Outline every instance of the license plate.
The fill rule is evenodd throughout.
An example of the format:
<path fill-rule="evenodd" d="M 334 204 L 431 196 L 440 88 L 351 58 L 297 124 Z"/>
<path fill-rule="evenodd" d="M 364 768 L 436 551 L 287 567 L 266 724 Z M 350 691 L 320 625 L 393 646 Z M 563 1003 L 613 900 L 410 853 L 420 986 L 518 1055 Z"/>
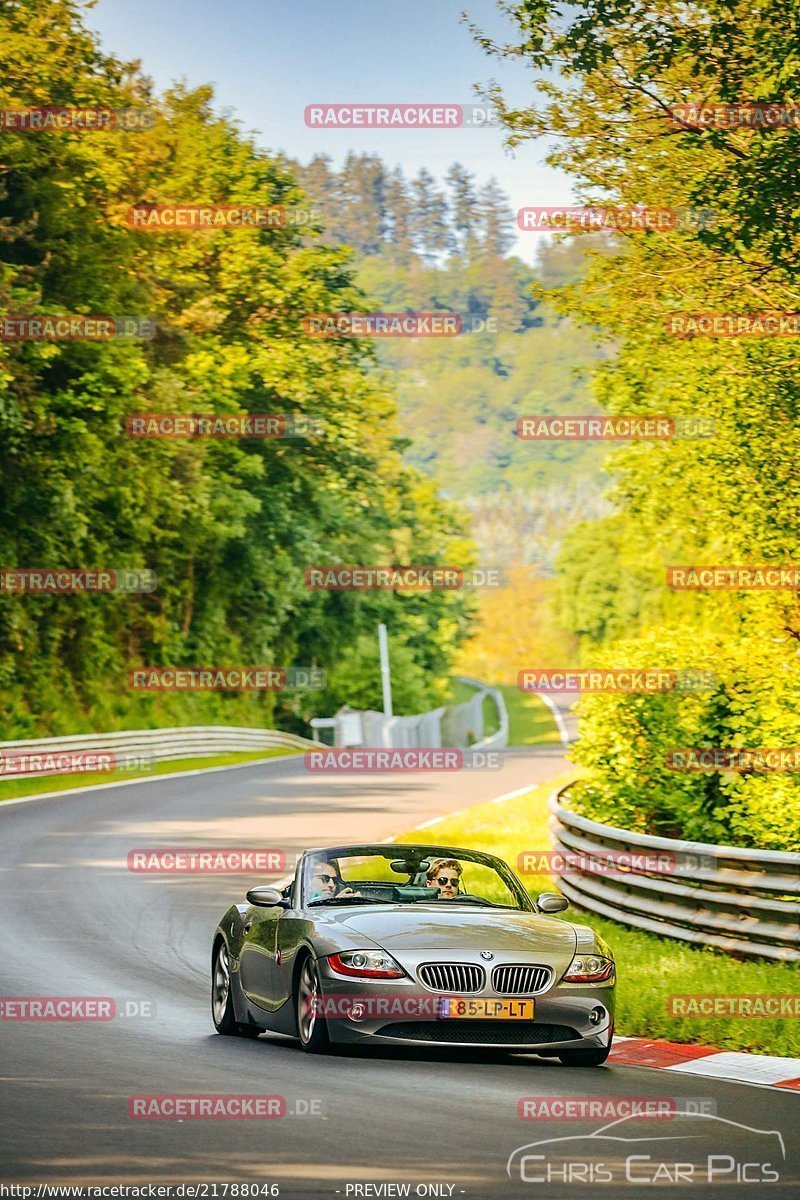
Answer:
<path fill-rule="evenodd" d="M 524 1000 L 481 998 L 443 997 L 440 1002 L 439 1018 L 448 1019 L 526 1020 L 534 1020 L 534 1000 Z"/>

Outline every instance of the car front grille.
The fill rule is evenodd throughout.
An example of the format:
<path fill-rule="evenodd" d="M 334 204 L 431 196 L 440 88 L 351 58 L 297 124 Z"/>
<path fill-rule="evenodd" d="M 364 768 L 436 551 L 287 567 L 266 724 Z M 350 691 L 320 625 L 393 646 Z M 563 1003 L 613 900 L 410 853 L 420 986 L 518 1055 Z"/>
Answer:
<path fill-rule="evenodd" d="M 429 989 L 440 992 L 465 994 L 478 992 L 483 988 L 485 981 L 485 973 L 482 967 L 467 963 L 424 963 L 418 969 L 418 978 Z"/>
<path fill-rule="evenodd" d="M 518 1021 L 456 1020 L 414 1021 L 391 1023 L 376 1030 L 378 1036 L 414 1041 L 492 1046 L 534 1046 L 580 1040 L 580 1034 L 573 1028 L 560 1025 Z"/>
<path fill-rule="evenodd" d="M 552 981 L 553 972 L 550 967 L 542 965 L 505 964 L 495 967 L 492 976 L 492 985 L 497 994 L 511 996 L 534 995 L 545 990 Z"/>

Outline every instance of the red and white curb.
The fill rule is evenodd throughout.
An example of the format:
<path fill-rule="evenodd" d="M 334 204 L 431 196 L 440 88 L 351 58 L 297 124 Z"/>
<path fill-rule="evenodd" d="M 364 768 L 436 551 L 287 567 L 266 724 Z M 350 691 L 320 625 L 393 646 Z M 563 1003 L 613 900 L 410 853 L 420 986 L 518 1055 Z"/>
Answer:
<path fill-rule="evenodd" d="M 768 1056 L 748 1053 L 723 1051 L 713 1047 L 694 1045 L 632 1037 L 615 1037 L 609 1061 L 613 1065 L 641 1066 L 677 1072 L 800 1091 L 800 1058 Z"/>

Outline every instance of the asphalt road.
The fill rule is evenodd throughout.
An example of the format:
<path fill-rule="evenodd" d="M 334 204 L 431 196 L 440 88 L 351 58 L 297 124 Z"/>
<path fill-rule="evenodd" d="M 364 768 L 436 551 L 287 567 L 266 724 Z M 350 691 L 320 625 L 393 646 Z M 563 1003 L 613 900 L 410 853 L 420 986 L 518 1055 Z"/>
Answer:
<path fill-rule="evenodd" d="M 524 1055 L 504 1061 L 488 1053 L 450 1051 L 357 1051 L 322 1057 L 305 1055 L 292 1040 L 266 1036 L 252 1042 L 215 1035 L 208 1010 L 210 936 L 217 919 L 254 881 L 251 877 L 132 875 L 125 866 L 129 850 L 148 847 L 277 847 L 292 855 L 306 845 L 383 838 L 434 816 L 558 775 L 566 768 L 557 751 L 508 755 L 503 770 L 459 775 L 309 776 L 298 758 L 197 776 L 145 782 L 0 808 L 0 996 L 111 996 L 119 1009 L 150 1006 L 155 1014 L 120 1016 L 108 1023 L 0 1022 L 0 1184 L 23 1183 L 101 1184 L 204 1181 L 279 1184 L 281 1196 L 324 1198 L 391 1195 L 441 1195 L 480 1200 L 495 1196 L 576 1197 L 702 1196 L 749 1199 L 800 1195 L 797 1149 L 798 1096 L 782 1091 L 629 1067 L 582 1071 Z M 714 1109 L 721 1121 L 649 1122 L 621 1131 L 652 1159 L 636 1165 L 640 1180 L 664 1158 L 659 1182 L 674 1177 L 674 1161 L 697 1166 L 693 1182 L 677 1187 L 624 1182 L 627 1143 L 568 1144 L 572 1166 L 551 1165 L 551 1183 L 526 1182 L 505 1172 L 509 1154 L 527 1142 L 590 1133 L 606 1121 L 574 1123 L 520 1120 L 517 1103 L 524 1097 L 680 1097 Z M 284 1096 L 290 1114 L 275 1120 L 136 1120 L 126 1114 L 130 1095 L 236 1094 Z M 708 1152 L 717 1155 L 717 1187 L 698 1182 Z M 742 1124 L 783 1134 L 788 1161 L 779 1158 L 775 1137 L 744 1132 Z M 761 1184 L 765 1165 L 777 1166 L 781 1182 Z M 650 1140 L 668 1128 L 675 1138 L 661 1147 Z M 533 1179 L 545 1167 L 529 1159 L 524 1172 Z"/>

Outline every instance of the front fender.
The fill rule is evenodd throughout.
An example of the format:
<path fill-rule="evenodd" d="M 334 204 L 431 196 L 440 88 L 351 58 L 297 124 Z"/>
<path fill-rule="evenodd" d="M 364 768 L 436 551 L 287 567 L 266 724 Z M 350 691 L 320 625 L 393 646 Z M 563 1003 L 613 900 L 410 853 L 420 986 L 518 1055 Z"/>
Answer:
<path fill-rule="evenodd" d="M 216 943 L 217 937 L 221 935 L 225 941 L 231 957 L 238 960 L 244 936 L 243 931 L 246 916 L 249 906 L 245 904 L 238 904 L 230 907 L 216 926 L 213 943 Z"/>

